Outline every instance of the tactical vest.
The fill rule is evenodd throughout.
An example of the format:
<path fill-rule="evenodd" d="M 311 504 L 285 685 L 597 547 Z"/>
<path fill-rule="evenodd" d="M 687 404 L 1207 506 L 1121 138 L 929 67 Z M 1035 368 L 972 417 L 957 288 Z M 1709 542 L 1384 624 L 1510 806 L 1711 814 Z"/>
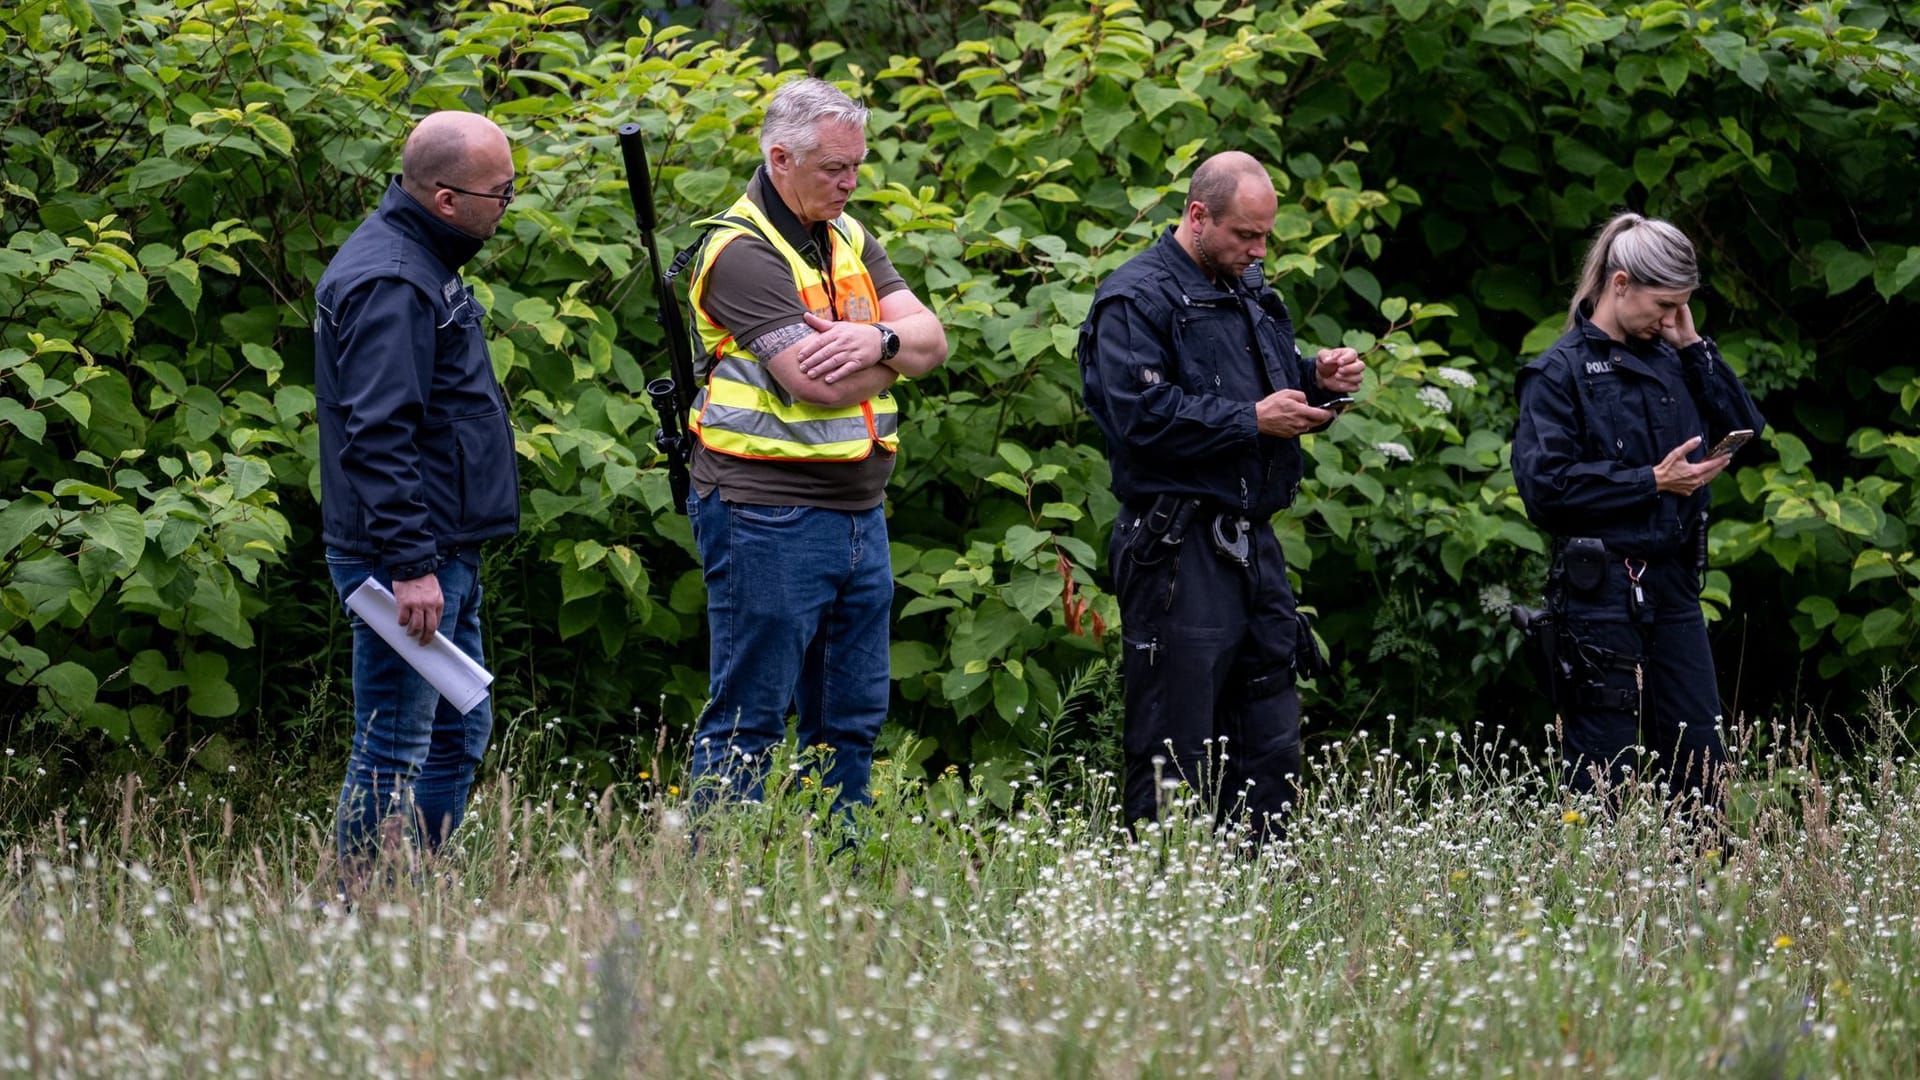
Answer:
<path fill-rule="evenodd" d="M 708 449 L 738 457 L 771 460 L 855 461 L 867 458 L 876 442 L 889 452 L 898 451 L 898 418 L 896 402 L 888 392 L 850 406 L 831 408 L 791 399 L 762 362 L 709 315 L 704 305 L 704 292 L 713 263 L 728 244 L 748 234 L 764 239 L 787 263 L 803 307 L 824 318 L 865 323 L 878 322 L 878 299 L 863 260 L 866 233 L 845 214 L 828 225 L 831 278 L 791 246 L 752 200 L 743 195 L 724 215 L 698 223 L 709 230 L 696 258 L 689 290 L 694 326 L 710 362 L 705 383 L 692 404 L 687 426 Z"/>

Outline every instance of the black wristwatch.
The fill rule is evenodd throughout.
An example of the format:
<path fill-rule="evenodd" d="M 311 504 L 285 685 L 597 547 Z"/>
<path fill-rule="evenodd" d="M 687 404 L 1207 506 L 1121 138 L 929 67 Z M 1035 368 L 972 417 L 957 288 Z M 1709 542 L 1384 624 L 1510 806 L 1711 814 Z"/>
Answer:
<path fill-rule="evenodd" d="M 880 359 L 883 362 L 890 360 L 898 354 L 901 345 L 899 335 L 884 323 L 874 323 L 881 336 L 882 348 Z"/>

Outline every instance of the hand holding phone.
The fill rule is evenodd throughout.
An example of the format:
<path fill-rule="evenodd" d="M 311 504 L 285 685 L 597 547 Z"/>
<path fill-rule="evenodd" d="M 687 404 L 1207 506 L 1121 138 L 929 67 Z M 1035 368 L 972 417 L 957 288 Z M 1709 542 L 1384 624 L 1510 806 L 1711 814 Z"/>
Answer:
<path fill-rule="evenodd" d="M 1755 433 L 1752 429 L 1739 429 L 1730 432 L 1719 441 L 1707 454 L 1708 459 L 1732 455 L 1754 437 Z"/>
<path fill-rule="evenodd" d="M 1349 395 L 1341 395 L 1320 403 L 1317 407 L 1331 411 L 1337 414 L 1342 413 L 1355 404 L 1355 399 Z"/>

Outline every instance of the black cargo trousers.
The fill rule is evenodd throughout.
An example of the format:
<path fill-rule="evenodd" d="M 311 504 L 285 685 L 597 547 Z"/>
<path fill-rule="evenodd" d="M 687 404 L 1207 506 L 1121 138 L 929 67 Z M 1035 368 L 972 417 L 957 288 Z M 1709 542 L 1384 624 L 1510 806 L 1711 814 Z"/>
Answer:
<path fill-rule="evenodd" d="M 1299 693 L 1295 686 L 1295 649 L 1315 647 L 1298 617 L 1280 546 L 1268 521 L 1252 521 L 1197 506 L 1184 526 L 1156 533 L 1154 500 L 1125 505 L 1114 526 L 1109 555 L 1122 615 L 1125 708 L 1123 808 L 1128 824 L 1158 819 L 1182 782 L 1213 805 L 1218 823 L 1246 817 L 1256 839 L 1263 842 L 1277 833 L 1288 810 L 1297 803 L 1302 765 Z M 1167 498 L 1159 506 L 1162 525 Z"/>
<path fill-rule="evenodd" d="M 1700 603 L 1700 559 L 1685 556 L 1643 560 L 1603 552 L 1585 563 L 1569 557 L 1564 540 L 1557 540 L 1546 598 L 1564 626 L 1562 649 L 1571 649 L 1569 675 L 1554 689 L 1569 787 L 1578 792 L 1593 792 L 1602 780 L 1615 789 L 1644 764 L 1639 747 L 1655 755 L 1644 778 L 1667 783 L 1673 800 L 1720 810 L 1726 754 L 1715 668 Z"/>

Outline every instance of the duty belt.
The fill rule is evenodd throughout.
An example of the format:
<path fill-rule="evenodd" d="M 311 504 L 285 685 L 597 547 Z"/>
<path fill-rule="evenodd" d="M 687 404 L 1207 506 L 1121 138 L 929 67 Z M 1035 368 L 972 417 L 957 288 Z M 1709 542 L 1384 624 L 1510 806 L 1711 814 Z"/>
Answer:
<path fill-rule="evenodd" d="M 1204 515 L 1209 524 L 1209 534 L 1215 550 L 1244 568 L 1250 565 L 1252 520 L 1245 515 L 1229 510 L 1212 511 L 1203 509 L 1204 500 L 1163 494 L 1155 498 L 1140 518 L 1143 540 L 1136 548 L 1135 560 L 1143 565 L 1155 565 L 1182 543 L 1197 514 Z"/>

